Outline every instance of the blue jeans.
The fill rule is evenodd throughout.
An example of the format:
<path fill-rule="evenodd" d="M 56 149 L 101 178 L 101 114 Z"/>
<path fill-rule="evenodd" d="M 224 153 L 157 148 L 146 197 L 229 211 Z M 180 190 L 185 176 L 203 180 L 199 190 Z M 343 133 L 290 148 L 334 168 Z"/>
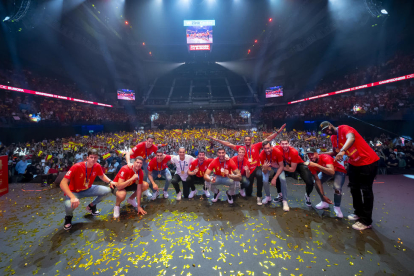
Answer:
<path fill-rule="evenodd" d="M 93 205 L 97 205 L 100 202 L 107 196 L 111 193 L 111 191 L 110 187 L 98 185 L 92 185 L 89 189 L 82 191 L 81 191 L 77 193 L 73 192 L 74 195 L 79 199 L 87 197 L 96 197 L 92 202 Z M 66 216 L 73 216 L 73 210 L 74 210 L 71 206 L 70 198 L 67 196 L 64 197 L 66 198 L 64 202 L 66 214 Z"/>
<path fill-rule="evenodd" d="M 265 172 L 267 173 L 262 172 L 263 180 L 263 185 L 266 195 L 266 196 L 270 196 L 270 192 L 269 177 L 271 176 L 273 177 L 276 173 L 273 168 L 271 171 Z M 283 198 L 283 200 L 287 201 L 287 187 L 286 176 L 284 171 L 282 171 L 277 180 L 280 181 L 280 185 L 281 191 Z"/>
<path fill-rule="evenodd" d="M 332 179 L 333 177 L 334 181 L 334 187 L 333 185 L 334 191 L 334 205 L 335 207 L 339 207 L 341 203 L 342 193 L 342 188 L 344 184 L 346 175 L 345 173 L 336 171 L 334 176 L 328 175 L 324 173 L 320 172 L 318 175 L 319 179 L 320 179 L 322 184 Z"/>
<path fill-rule="evenodd" d="M 214 182 L 210 182 L 211 187 L 211 191 L 216 194 L 218 193 L 217 185 L 228 185 L 229 187 L 229 191 L 228 189 L 229 195 L 235 195 L 236 185 L 235 181 L 227 177 L 224 177 L 216 175 L 213 177 L 216 177 L 216 181 L 213 183 Z"/>
<path fill-rule="evenodd" d="M 171 178 L 172 180 L 171 174 L 168 168 L 165 169 L 160 172 L 158 171 L 152 171 L 152 174 L 151 174 L 154 180 L 156 179 L 160 179 L 158 178 L 158 174 L 160 174 L 162 175 L 160 176 L 165 178 L 165 182 L 164 191 L 168 191 L 168 188 L 170 184 Z M 153 189 L 153 185 L 149 179 L 148 180 L 149 186 L 154 193 L 155 190 Z"/>

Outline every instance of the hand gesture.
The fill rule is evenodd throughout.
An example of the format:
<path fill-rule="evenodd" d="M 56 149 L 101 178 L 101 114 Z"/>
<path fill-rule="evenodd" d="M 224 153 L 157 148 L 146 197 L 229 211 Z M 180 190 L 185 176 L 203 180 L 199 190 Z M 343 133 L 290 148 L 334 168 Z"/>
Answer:
<path fill-rule="evenodd" d="M 248 173 L 250 172 L 249 166 L 244 166 L 244 170 Z"/>
<path fill-rule="evenodd" d="M 274 186 L 276 186 L 276 181 L 278 180 L 274 177 L 271 181 L 271 185 Z"/>
<path fill-rule="evenodd" d="M 79 205 L 80 203 L 78 198 L 74 197 L 75 198 L 71 198 L 71 205 L 72 209 L 76 209 Z"/>
<path fill-rule="evenodd" d="M 196 174 L 199 170 L 198 168 L 195 168 L 193 172 Z"/>
<path fill-rule="evenodd" d="M 323 195 L 323 200 L 329 204 L 333 204 L 333 203 L 327 196 Z"/>
<path fill-rule="evenodd" d="M 139 178 L 138 174 L 134 174 L 132 177 L 133 182 L 134 181 L 138 179 Z"/>
<path fill-rule="evenodd" d="M 117 182 L 113 182 L 113 180 L 110 185 L 110 188 L 113 189 L 116 187 L 117 187 L 118 183 Z"/>
<path fill-rule="evenodd" d="M 216 181 L 216 177 L 215 176 L 211 178 L 211 183 L 215 183 Z"/>
<path fill-rule="evenodd" d="M 229 170 L 225 169 L 223 173 L 224 173 L 225 176 L 228 176 L 229 174 Z"/>
<path fill-rule="evenodd" d="M 336 155 L 335 160 L 338 161 L 342 161 L 343 159 L 343 157 L 345 153 L 344 151 L 341 151 Z"/>
<path fill-rule="evenodd" d="M 317 164 L 311 161 L 309 161 L 309 165 L 307 166 L 312 167 L 317 167 Z"/>
<path fill-rule="evenodd" d="M 147 212 L 143 210 L 143 208 L 139 206 L 138 209 L 137 215 L 138 213 L 138 215 L 142 214 L 143 215 L 147 214 Z"/>

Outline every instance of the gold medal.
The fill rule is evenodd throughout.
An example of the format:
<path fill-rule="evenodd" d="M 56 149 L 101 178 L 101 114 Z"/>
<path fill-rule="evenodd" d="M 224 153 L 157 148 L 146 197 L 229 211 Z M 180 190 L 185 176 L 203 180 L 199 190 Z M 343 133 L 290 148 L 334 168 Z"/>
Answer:
<path fill-rule="evenodd" d="M 161 174 L 158 174 L 157 177 L 160 178 L 161 178 Z"/>
<path fill-rule="evenodd" d="M 249 158 L 249 162 L 252 162 L 252 158 Z"/>
<path fill-rule="evenodd" d="M 184 171 L 181 171 L 181 174 L 184 174 Z"/>

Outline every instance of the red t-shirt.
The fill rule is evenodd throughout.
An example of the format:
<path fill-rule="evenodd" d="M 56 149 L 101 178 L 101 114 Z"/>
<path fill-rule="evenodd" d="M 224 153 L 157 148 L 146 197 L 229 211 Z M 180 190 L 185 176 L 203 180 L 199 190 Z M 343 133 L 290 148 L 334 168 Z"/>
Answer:
<path fill-rule="evenodd" d="M 258 142 L 260 143 L 252 144 L 248 151 L 247 146 L 235 146 L 235 150 L 238 151 L 239 148 L 244 147 L 246 151 L 245 155 L 245 159 L 246 157 L 250 163 L 250 171 L 253 171 L 256 167 L 260 165 L 260 159 L 259 157 L 260 151 L 262 148 L 262 142 Z"/>
<path fill-rule="evenodd" d="M 276 148 L 282 152 L 282 156 L 284 161 L 290 165 L 291 163 L 295 163 L 299 164 L 300 163 L 305 163 L 299 155 L 298 151 L 294 148 L 290 146 L 289 149 L 289 151 L 285 152 L 283 149 L 281 145 L 276 146 Z"/>
<path fill-rule="evenodd" d="M 222 169 L 227 169 L 229 172 L 229 174 L 233 173 L 231 172 L 237 169 L 237 167 L 235 163 L 231 160 L 225 161 L 220 163 L 219 158 L 217 157 L 211 162 L 208 168 L 209 170 L 213 171 L 214 174 L 220 176 L 225 177 L 224 171 L 223 173 L 221 170 Z"/>
<path fill-rule="evenodd" d="M 192 162 L 191 163 L 189 169 L 189 171 L 194 171 L 198 166 L 198 171 L 196 174 L 197 177 L 204 177 L 204 174 L 207 169 L 212 161 L 214 160 L 212 159 L 205 159 L 203 163 L 201 164 L 199 164 L 199 159 L 197 158 Z"/>
<path fill-rule="evenodd" d="M 283 155 L 281 151 L 278 148 L 274 147 L 273 147 L 270 155 L 266 155 L 266 153 L 264 150 L 259 154 L 261 165 L 263 165 L 266 160 L 267 160 L 272 163 L 273 162 L 279 163 L 279 162 L 283 161 Z"/>
<path fill-rule="evenodd" d="M 129 180 L 135 173 L 133 169 L 128 167 L 128 165 L 126 165 L 122 167 L 116 176 L 113 181 L 118 183 L 119 179 L 123 179 L 125 181 Z M 143 173 L 142 169 L 139 169 L 138 172 L 138 184 L 143 184 L 144 173 Z"/>
<path fill-rule="evenodd" d="M 50 170 L 49 168 L 48 174 L 55 174 L 59 172 L 59 171 L 53 168 L 51 168 Z"/>
<path fill-rule="evenodd" d="M 92 168 L 87 168 L 87 172 L 85 169 L 85 162 L 79 162 L 72 166 L 66 174 L 65 178 L 70 179 L 69 188 L 72 192 L 78 192 L 89 189 L 97 176 L 103 175 L 103 171 L 101 166 L 99 163 L 95 164 Z M 86 178 L 88 178 L 88 183 L 86 183 Z M 85 172 L 87 175 L 86 177 Z"/>
<path fill-rule="evenodd" d="M 162 161 L 163 162 L 159 163 L 157 162 L 157 158 L 155 157 L 149 162 L 148 167 L 147 166 L 148 171 L 161 171 L 167 168 L 169 168 L 168 167 L 167 163 L 171 160 L 171 156 L 170 155 L 166 155 Z"/>
<path fill-rule="evenodd" d="M 243 158 L 243 161 L 238 161 L 238 156 L 235 156 L 230 159 L 235 163 L 235 164 L 238 169 L 241 173 L 241 174 L 245 176 L 246 174 L 246 172 L 244 168 L 246 166 L 248 166 L 250 170 L 250 163 L 247 158 Z"/>
<path fill-rule="evenodd" d="M 337 127 L 339 136 L 339 147 L 337 144 L 337 135 L 332 135 L 331 140 L 333 148 L 338 148 L 339 150 L 343 147 L 347 140 L 346 135 L 350 133 L 353 133 L 355 137 L 355 140 L 351 147 L 347 150 L 345 154 L 349 157 L 349 164 L 356 166 L 362 166 L 371 164 L 379 160 L 378 156 L 375 152 L 366 142 L 358 132 L 353 128 L 346 125 L 342 125 Z"/>
<path fill-rule="evenodd" d="M 148 159 L 148 155 L 149 156 L 153 153 L 155 153 L 158 149 L 158 147 L 152 144 L 150 148 L 146 148 L 146 142 L 142 142 L 138 144 L 133 148 L 132 147 L 133 154 L 129 157 L 134 158 L 135 158 L 139 156 L 143 157 L 144 159 Z"/>
<path fill-rule="evenodd" d="M 342 172 L 346 174 L 347 173 L 346 169 L 331 156 L 326 154 L 320 154 L 319 157 L 318 164 L 324 167 L 327 167 L 327 165 L 331 164 L 334 166 L 334 170 L 337 171 Z M 316 174 L 320 172 L 320 169 L 318 168 L 309 166 L 309 170 L 310 170 L 312 174 Z"/>

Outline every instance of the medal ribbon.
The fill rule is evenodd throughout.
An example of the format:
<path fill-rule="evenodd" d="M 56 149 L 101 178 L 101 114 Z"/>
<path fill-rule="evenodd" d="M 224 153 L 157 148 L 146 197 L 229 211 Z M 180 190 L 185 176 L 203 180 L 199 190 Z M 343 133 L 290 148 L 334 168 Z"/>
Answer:
<path fill-rule="evenodd" d="M 248 151 L 247 146 L 245 146 L 245 147 L 247 154 L 249 160 L 252 159 L 252 150 L 250 145 L 250 156 L 249 153 L 249 149 Z"/>
<path fill-rule="evenodd" d="M 186 163 L 184 159 L 183 164 L 183 168 L 181 165 L 181 161 L 179 161 L 180 168 L 182 172 L 184 172 L 185 164 Z"/>
<path fill-rule="evenodd" d="M 85 171 L 86 183 L 89 183 L 89 180 L 90 179 L 93 171 L 94 165 L 92 166 L 89 176 L 89 178 L 88 180 L 87 171 L 87 162 L 85 162 Z"/>

